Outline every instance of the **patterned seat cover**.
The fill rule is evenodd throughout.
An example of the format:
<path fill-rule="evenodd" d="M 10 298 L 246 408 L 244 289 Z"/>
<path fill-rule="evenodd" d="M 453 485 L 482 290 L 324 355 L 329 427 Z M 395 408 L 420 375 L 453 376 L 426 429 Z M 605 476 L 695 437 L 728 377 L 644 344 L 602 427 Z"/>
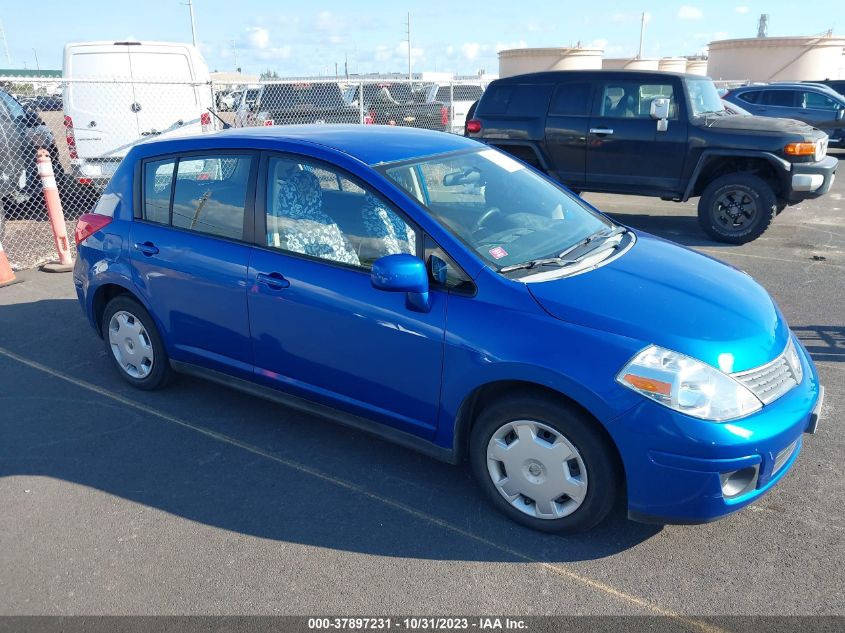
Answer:
<path fill-rule="evenodd" d="M 282 247 L 291 251 L 347 264 L 360 265 L 359 258 L 335 221 L 322 211 L 322 190 L 317 177 L 309 171 L 297 171 L 280 183 L 276 202 L 272 215 L 277 216 L 282 239 Z M 274 240 L 274 232 L 268 225 L 268 240 Z"/>
<path fill-rule="evenodd" d="M 384 203 L 374 195 L 367 193 L 362 212 L 362 216 L 367 236 L 374 239 L 379 256 L 402 253 L 415 254 L 415 233 L 403 220 Z"/>

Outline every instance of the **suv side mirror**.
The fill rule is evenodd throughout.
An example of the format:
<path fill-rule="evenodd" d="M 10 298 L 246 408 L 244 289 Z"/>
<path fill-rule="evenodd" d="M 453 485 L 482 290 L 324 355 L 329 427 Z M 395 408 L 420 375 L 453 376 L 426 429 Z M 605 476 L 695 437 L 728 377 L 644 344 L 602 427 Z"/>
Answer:
<path fill-rule="evenodd" d="M 837 113 L 836 118 L 841 121 L 841 120 L 845 119 L 845 108 L 841 108 Z"/>
<path fill-rule="evenodd" d="M 430 308 L 428 273 L 422 260 L 410 254 L 395 254 L 384 256 L 376 260 L 373 264 L 371 272 L 371 282 L 373 287 L 380 290 L 391 292 L 406 292 L 406 305 L 409 309 L 419 312 L 428 312 Z"/>
<path fill-rule="evenodd" d="M 657 120 L 657 131 L 666 131 L 668 128 L 668 122 L 670 103 L 670 99 L 661 97 L 652 100 L 650 106 L 650 117 Z"/>

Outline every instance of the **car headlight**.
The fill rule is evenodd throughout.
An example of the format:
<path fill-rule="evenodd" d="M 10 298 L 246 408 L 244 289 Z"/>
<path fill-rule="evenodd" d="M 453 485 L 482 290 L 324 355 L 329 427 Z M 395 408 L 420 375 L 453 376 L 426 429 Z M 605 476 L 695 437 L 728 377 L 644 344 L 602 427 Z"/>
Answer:
<path fill-rule="evenodd" d="M 785 353 L 785 358 L 793 373 L 795 379 L 798 384 L 801 384 L 803 377 L 803 370 L 797 351 L 794 341 L 791 337 Z"/>
<path fill-rule="evenodd" d="M 745 416 L 762 408 L 762 403 L 750 390 L 731 377 L 719 370 L 698 360 L 676 352 L 652 345 L 639 352 L 619 373 L 616 378 L 619 383 L 667 407 L 690 416 L 712 421 L 724 421 Z"/>

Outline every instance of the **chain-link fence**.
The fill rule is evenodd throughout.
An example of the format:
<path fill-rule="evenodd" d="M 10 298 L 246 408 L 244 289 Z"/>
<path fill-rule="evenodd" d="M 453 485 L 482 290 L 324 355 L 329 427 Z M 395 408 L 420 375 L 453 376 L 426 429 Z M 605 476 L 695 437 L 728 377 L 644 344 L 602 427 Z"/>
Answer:
<path fill-rule="evenodd" d="M 35 160 L 36 150 L 46 149 L 51 156 L 69 233 L 72 237 L 78 217 L 93 207 L 117 166 L 132 146 L 149 139 L 211 132 L 229 126 L 235 127 L 324 123 L 375 124 L 417 127 L 462 134 L 469 109 L 481 96 L 484 86 L 476 81 L 423 82 L 391 78 L 356 80 L 302 79 L 241 84 L 109 79 L 67 79 L 0 76 L 0 239 L 14 269 L 28 268 L 57 257 Z"/>

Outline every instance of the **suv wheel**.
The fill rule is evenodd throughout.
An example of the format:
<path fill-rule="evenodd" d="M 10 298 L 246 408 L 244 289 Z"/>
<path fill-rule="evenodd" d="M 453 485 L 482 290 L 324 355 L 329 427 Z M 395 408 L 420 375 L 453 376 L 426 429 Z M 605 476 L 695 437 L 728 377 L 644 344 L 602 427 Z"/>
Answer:
<path fill-rule="evenodd" d="M 777 200 L 774 192 L 768 184 L 760 178 L 752 174 L 736 173 L 722 176 L 716 179 L 705 188 L 701 196 L 698 207 L 698 219 L 702 230 L 715 240 L 732 244 L 744 244 L 757 238 L 769 227 L 777 212 Z"/>
<path fill-rule="evenodd" d="M 593 419 L 575 407 L 552 399 L 527 394 L 505 397 L 485 408 L 476 421 L 471 433 L 469 450 L 473 472 L 488 499 L 498 508 L 515 521 L 532 528 L 546 532 L 569 533 L 588 530 L 603 520 L 614 506 L 622 479 L 615 452 Z"/>
<path fill-rule="evenodd" d="M 108 355 L 123 378 L 135 387 L 146 390 L 152 390 L 164 386 L 170 378 L 171 372 L 168 358 L 153 319 L 142 305 L 129 296 L 121 295 L 111 300 L 104 311 L 101 328 Z"/>

